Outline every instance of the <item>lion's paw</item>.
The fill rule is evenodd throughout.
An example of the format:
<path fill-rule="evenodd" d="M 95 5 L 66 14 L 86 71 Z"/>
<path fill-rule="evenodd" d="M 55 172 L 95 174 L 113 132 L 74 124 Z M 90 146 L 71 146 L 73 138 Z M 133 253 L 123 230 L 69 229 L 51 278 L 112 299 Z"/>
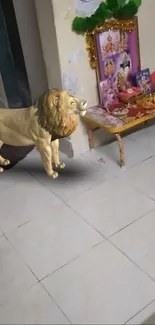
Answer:
<path fill-rule="evenodd" d="M 3 163 L 4 166 L 6 166 L 10 164 L 10 161 L 6 159 L 5 159 Z"/>
<path fill-rule="evenodd" d="M 60 169 L 64 169 L 65 167 L 65 163 L 61 162 L 59 164 L 55 164 L 55 167 Z"/>
<path fill-rule="evenodd" d="M 55 179 L 58 177 L 58 173 L 54 171 L 51 176 L 54 180 Z"/>
<path fill-rule="evenodd" d="M 10 161 L 6 159 L 4 159 L 4 158 L 0 156 L 0 163 L 2 166 L 6 166 L 10 164 Z"/>
<path fill-rule="evenodd" d="M 0 172 L 1 174 L 4 170 L 1 166 L 0 168 Z"/>

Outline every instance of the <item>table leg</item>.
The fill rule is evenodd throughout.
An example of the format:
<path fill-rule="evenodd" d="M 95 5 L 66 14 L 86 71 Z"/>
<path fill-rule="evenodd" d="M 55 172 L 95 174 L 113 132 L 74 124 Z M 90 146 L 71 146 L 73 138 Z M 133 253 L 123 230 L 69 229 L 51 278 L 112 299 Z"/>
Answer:
<path fill-rule="evenodd" d="M 93 130 L 90 128 L 88 128 L 87 133 L 88 131 L 88 136 L 89 146 L 90 150 L 94 148 L 94 141 Z"/>
<path fill-rule="evenodd" d="M 144 124 L 146 126 L 148 126 L 148 121 L 145 121 Z"/>
<path fill-rule="evenodd" d="M 121 134 L 116 134 L 116 137 L 118 142 L 120 155 L 120 163 L 121 167 L 125 166 L 125 161 L 124 148 L 123 141 L 120 135 Z"/>

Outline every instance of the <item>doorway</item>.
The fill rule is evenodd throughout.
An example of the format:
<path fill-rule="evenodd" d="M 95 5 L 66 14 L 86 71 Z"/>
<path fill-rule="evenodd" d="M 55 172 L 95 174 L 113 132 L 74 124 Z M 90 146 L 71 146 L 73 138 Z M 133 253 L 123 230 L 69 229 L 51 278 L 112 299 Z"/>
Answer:
<path fill-rule="evenodd" d="M 20 39 L 18 29 L 15 13 L 12 0 L 0 0 L 0 53 L 0 68 L 1 76 L 7 100 L 9 108 L 25 107 L 31 105 L 32 101 L 28 82 L 24 60 Z"/>
<path fill-rule="evenodd" d="M 0 88 L 0 106 L 2 102 L 4 109 L 7 105 L 10 109 L 19 108 L 23 108 L 32 105 L 32 94 L 30 89 L 24 55 L 22 47 L 21 39 L 15 11 L 14 4 L 13 0 L 0 0 L 0 67 L 0 75 L 1 79 Z M 28 153 L 33 150 L 33 146 L 25 147 L 15 147 L 8 145 L 4 144 L 1 150 L 1 155 L 12 162 L 7 168 L 11 168 L 21 160 L 25 158 Z M 47 84 L 45 80 L 43 87 L 43 91 L 47 90 Z M 19 0 L 15 0 L 17 6 Z M 40 46 L 40 54 L 41 52 L 41 44 Z M 32 57 L 32 61 L 36 58 Z M 38 84 L 40 81 L 38 79 Z"/>
<path fill-rule="evenodd" d="M 16 107 L 25 107 L 31 105 L 35 99 L 50 88 L 61 88 L 61 76 L 59 58 L 53 12 L 51 0 L 41 1 L 43 0 L 0 0 L 0 44 L 4 43 L 3 50 L 1 45 L 0 48 L 0 107 L 8 106 L 12 109 Z M 25 158 L 28 153 L 34 148 L 32 147 L 14 147 L 6 145 L 2 146 L 1 153 L 5 158 L 10 160 L 11 164 L 8 168 L 12 167 L 21 160 Z M 60 141 L 60 150 L 68 156 L 73 158 L 73 150 L 71 140 L 66 138 Z"/>

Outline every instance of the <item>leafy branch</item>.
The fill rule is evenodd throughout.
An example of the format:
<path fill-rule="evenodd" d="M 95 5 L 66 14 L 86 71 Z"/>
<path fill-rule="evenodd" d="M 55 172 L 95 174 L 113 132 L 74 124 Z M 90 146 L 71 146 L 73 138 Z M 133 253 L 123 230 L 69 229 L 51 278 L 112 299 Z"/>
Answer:
<path fill-rule="evenodd" d="M 117 19 L 129 19 L 134 17 L 138 12 L 139 7 L 141 6 L 142 0 L 105 0 L 107 1 L 102 1 L 101 3 L 95 12 L 89 17 L 75 17 L 72 23 L 72 30 L 77 33 L 82 34 L 86 33 L 87 32 L 91 32 L 96 28 L 94 27 L 99 26 L 103 25 L 106 19 L 114 18 Z"/>

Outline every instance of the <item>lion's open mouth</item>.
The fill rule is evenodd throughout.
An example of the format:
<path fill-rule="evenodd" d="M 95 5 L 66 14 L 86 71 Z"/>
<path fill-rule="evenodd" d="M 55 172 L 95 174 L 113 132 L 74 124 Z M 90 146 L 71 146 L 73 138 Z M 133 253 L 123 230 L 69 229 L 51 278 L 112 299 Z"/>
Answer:
<path fill-rule="evenodd" d="M 83 101 L 81 105 L 81 107 L 79 111 L 79 115 L 82 116 L 84 116 L 86 114 L 87 106 L 87 102 L 85 101 Z"/>
<path fill-rule="evenodd" d="M 80 117 L 81 116 L 85 116 L 86 112 L 86 110 L 83 110 L 79 112 Z"/>

